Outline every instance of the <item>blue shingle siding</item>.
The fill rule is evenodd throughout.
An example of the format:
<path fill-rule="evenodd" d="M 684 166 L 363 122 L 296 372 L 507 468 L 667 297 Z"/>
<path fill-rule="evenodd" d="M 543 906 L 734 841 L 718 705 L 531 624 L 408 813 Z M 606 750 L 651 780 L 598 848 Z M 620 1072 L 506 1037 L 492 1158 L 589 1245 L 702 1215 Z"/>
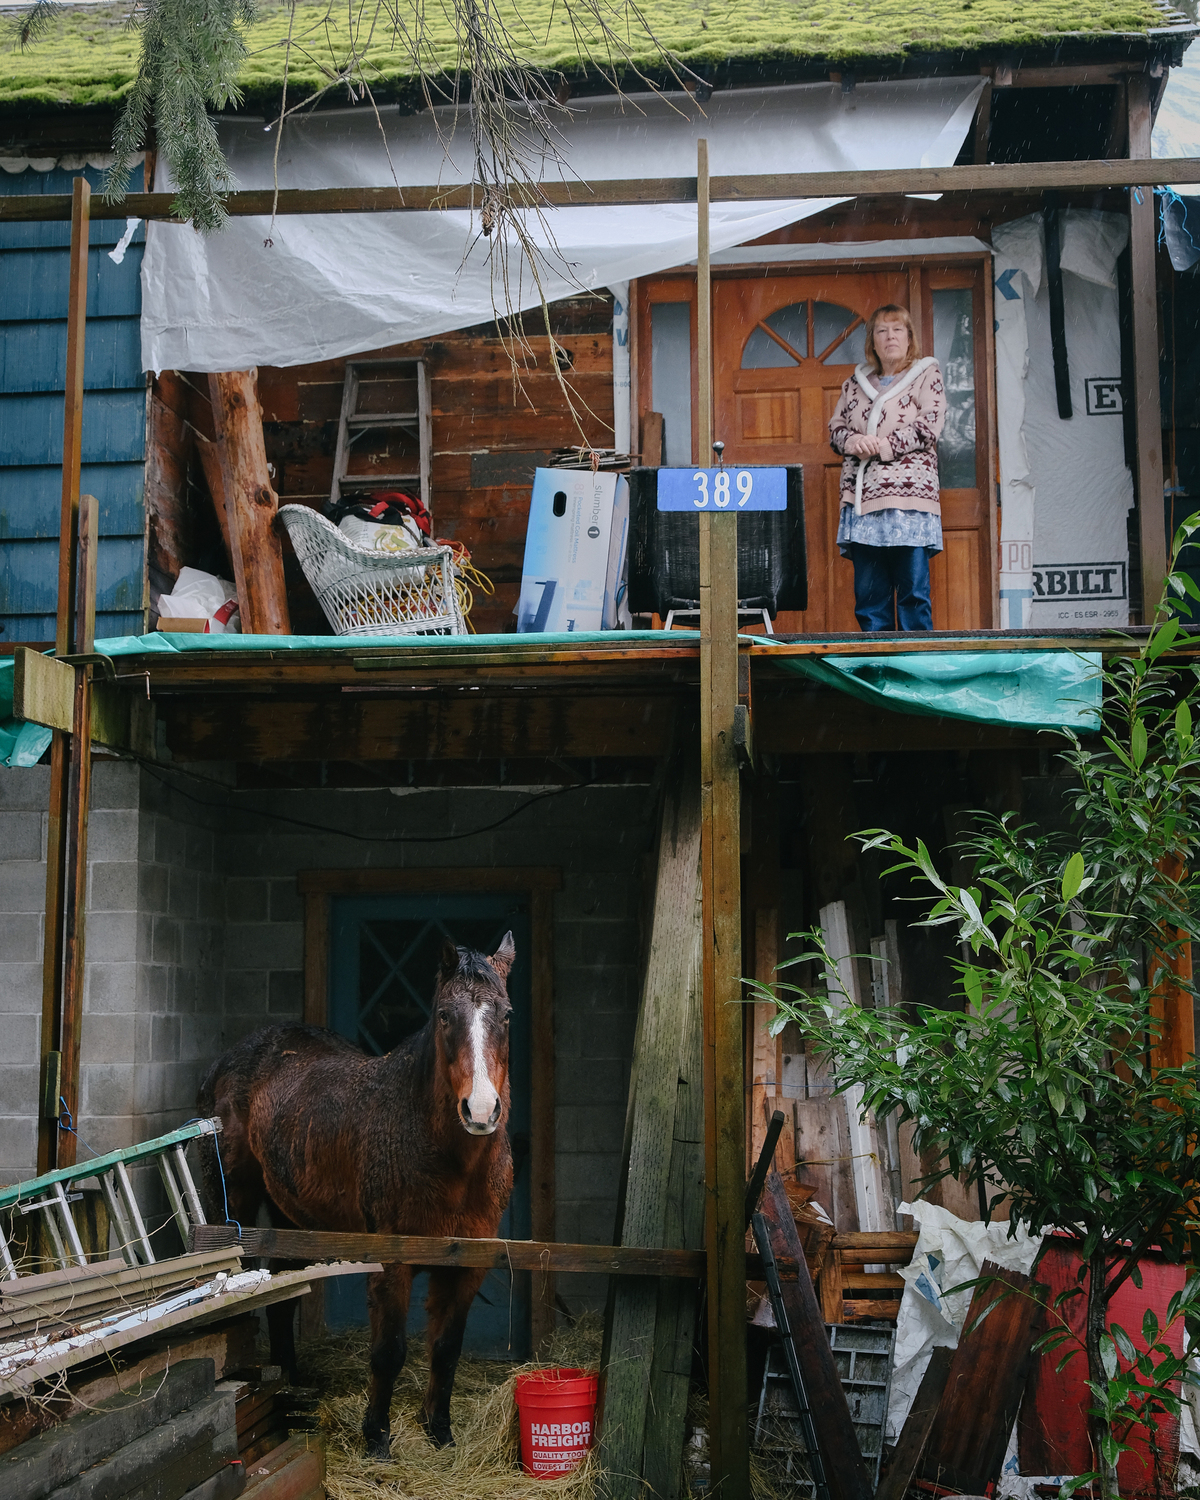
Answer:
<path fill-rule="evenodd" d="M 70 231 L 67 223 L 0 225 L 0 645 L 54 640 Z M 82 491 L 100 500 L 97 637 L 141 632 L 145 569 L 144 481 L 146 393 L 139 353 L 140 274 L 145 228 L 140 226 L 119 267 L 108 253 L 125 232 L 123 219 L 91 224 L 85 352 Z M 69 193 L 75 172 L 9 173 L 0 168 L 0 194 Z M 95 193 L 100 188 L 102 173 L 85 171 Z M 140 191 L 140 168 L 131 186 Z"/>

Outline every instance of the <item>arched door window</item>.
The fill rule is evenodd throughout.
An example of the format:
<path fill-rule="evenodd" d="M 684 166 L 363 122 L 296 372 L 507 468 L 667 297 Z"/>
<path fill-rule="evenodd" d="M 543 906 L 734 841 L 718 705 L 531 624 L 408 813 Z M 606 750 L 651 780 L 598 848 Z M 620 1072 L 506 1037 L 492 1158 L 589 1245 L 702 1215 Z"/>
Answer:
<path fill-rule="evenodd" d="M 846 307 L 819 300 L 808 300 L 794 303 L 779 309 L 758 322 L 746 340 L 741 361 L 741 369 L 796 368 L 807 360 L 824 365 L 855 365 L 865 358 L 865 324 L 861 315 Z"/>

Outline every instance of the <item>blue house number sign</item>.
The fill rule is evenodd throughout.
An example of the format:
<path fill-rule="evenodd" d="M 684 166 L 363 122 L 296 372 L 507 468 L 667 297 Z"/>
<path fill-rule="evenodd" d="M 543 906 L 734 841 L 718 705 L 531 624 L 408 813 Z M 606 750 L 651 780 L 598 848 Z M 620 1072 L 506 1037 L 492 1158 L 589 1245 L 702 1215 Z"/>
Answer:
<path fill-rule="evenodd" d="M 718 468 L 665 467 L 658 469 L 657 510 L 670 512 L 781 511 L 787 510 L 787 477 L 785 468 L 755 466 L 739 467 L 727 466 Z"/>

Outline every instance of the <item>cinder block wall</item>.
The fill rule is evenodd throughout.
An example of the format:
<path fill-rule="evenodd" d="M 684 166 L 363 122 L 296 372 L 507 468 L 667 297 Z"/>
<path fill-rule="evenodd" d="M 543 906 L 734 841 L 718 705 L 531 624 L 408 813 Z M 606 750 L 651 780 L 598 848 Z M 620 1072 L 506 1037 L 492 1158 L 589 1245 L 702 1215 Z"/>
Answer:
<path fill-rule="evenodd" d="M 47 768 L 12 769 L 0 766 L 0 1028 L 0 1182 L 9 1183 L 29 1175 L 36 1162 L 42 977 L 41 964 L 45 893 L 45 813 L 50 775 Z"/>
<path fill-rule="evenodd" d="M 92 806 L 89 822 L 89 893 L 79 1109 L 76 1127 L 85 1145 L 100 1154 L 173 1128 L 192 1114 L 197 1082 L 219 1044 L 223 998 L 224 894 L 214 863 L 214 834 L 205 824 L 207 810 L 168 795 L 152 774 L 129 762 L 98 758 L 94 763 Z M 48 768 L 0 768 L 0 1009 L 5 1037 L 0 1050 L 0 1180 L 12 1183 L 36 1170 Z"/>

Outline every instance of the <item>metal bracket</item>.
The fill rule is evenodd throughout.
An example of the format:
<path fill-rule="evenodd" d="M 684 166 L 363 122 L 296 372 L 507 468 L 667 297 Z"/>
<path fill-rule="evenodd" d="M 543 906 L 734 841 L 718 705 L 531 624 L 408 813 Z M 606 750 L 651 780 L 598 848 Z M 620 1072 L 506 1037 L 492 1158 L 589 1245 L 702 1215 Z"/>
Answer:
<path fill-rule="evenodd" d="M 86 652 L 55 656 L 53 659 L 72 667 L 101 665 L 106 681 L 115 682 L 117 678 L 114 664 L 111 658 L 104 654 L 96 652 Z"/>

